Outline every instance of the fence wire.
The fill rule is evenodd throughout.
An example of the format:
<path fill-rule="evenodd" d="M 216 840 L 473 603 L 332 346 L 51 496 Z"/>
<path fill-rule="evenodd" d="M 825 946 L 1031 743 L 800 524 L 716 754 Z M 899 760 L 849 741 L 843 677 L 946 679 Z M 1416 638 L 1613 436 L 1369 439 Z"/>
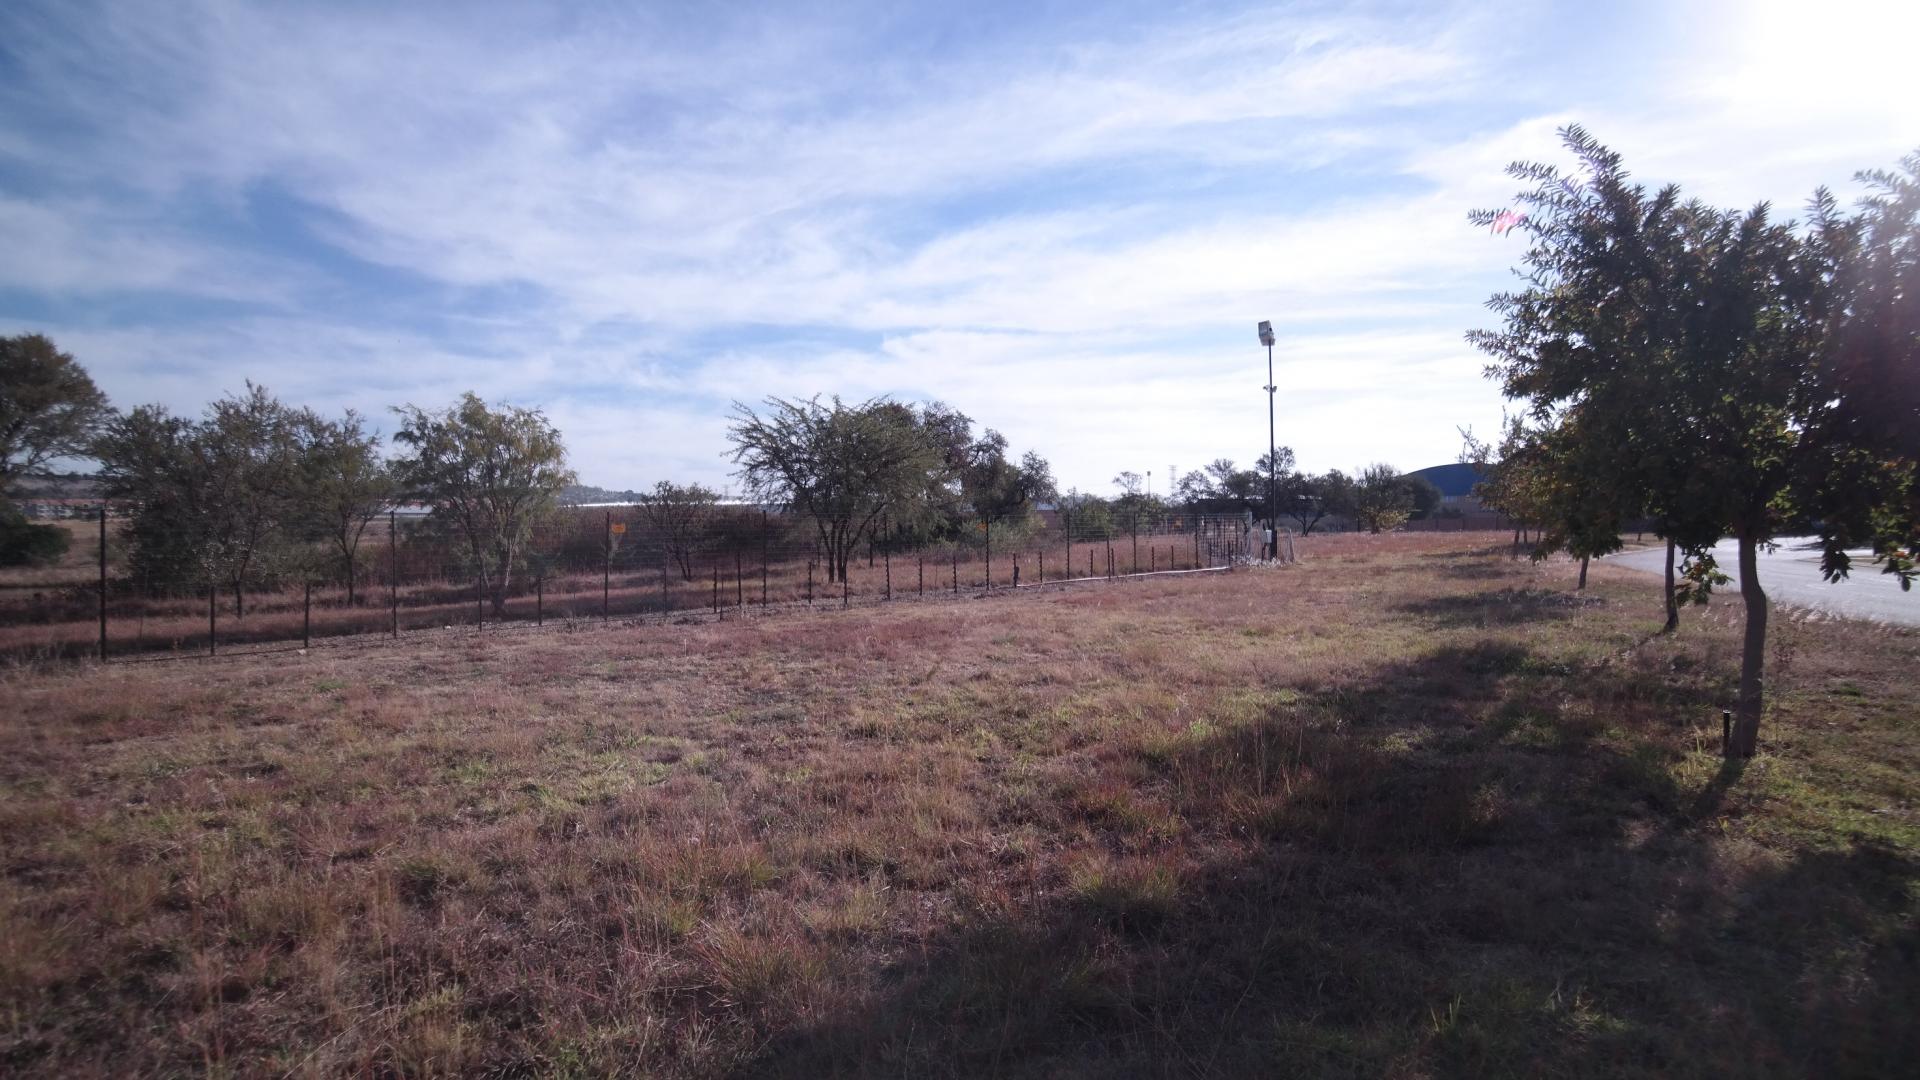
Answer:
<path fill-rule="evenodd" d="M 160 539 L 131 537 L 120 520 L 97 522 L 101 544 L 97 577 L 0 599 L 0 655 L 42 657 L 98 655 L 110 659 L 213 653 L 245 647 L 300 646 L 345 636 L 552 622 L 721 619 L 784 609 L 818 608 L 1219 569 L 1262 555 L 1263 532 L 1240 515 L 1105 512 L 1076 521 L 1073 512 L 1047 512 L 1018 525 L 972 523 L 958 535 L 927 539 L 882 525 L 836 558 L 811 521 L 774 511 L 715 509 L 694 529 L 657 527 L 636 507 L 566 510 L 538 528 L 504 568 L 428 518 L 389 514 L 370 522 L 349 561 L 341 550 L 317 544 L 248 557 L 243 551 L 217 560 Z"/>

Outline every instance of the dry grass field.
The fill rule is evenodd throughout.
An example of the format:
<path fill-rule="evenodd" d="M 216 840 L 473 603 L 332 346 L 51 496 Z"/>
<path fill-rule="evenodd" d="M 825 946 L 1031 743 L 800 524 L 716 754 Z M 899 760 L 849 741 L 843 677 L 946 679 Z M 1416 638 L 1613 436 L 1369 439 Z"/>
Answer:
<path fill-rule="evenodd" d="M 675 626 L 457 630 L 404 640 L 348 639 L 302 654 L 13 669 L 0 676 L 0 1060 L 3 1075 L 985 1076 L 1888 1076 L 1920 1060 L 1918 637 L 1898 630 L 1777 618 L 1774 697 L 1761 756 L 1739 770 L 1721 764 L 1718 716 L 1737 668 L 1738 597 L 1687 613 L 1679 635 L 1660 637 L 1657 580 L 1602 566 L 1579 595 L 1570 569 L 1470 549 L 1487 535 L 1316 538 L 1296 566 Z"/>

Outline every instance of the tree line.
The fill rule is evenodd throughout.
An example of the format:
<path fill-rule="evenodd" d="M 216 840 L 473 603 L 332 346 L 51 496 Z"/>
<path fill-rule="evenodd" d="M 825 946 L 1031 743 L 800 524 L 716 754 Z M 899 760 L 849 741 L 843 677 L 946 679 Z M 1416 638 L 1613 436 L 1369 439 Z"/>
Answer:
<path fill-rule="evenodd" d="M 1758 579 L 1758 552 L 1780 536 L 1817 536 L 1826 577 L 1839 581 L 1853 570 L 1851 550 L 1869 549 L 1874 562 L 1909 588 L 1920 543 L 1920 152 L 1905 158 L 1900 169 L 1856 174 L 1868 192 L 1851 215 L 1826 188 L 1815 191 L 1803 222 L 1778 220 L 1766 203 L 1738 212 L 1684 197 L 1676 184 L 1651 191 L 1632 181 L 1621 157 L 1575 125 L 1560 133 L 1576 169 L 1519 161 L 1508 173 L 1525 184 L 1514 209 L 1473 211 L 1472 223 L 1527 237 L 1522 289 L 1496 294 L 1488 303 L 1503 325 L 1468 335 L 1493 360 L 1486 371 L 1521 408 L 1490 441 L 1469 437 L 1465 456 L 1488 471 L 1480 494 L 1487 505 L 1542 528 L 1536 552 L 1567 551 L 1584 562 L 1619 549 L 1627 521 L 1642 518 L 1667 542 L 1666 629 L 1678 627 L 1680 606 L 1729 581 L 1711 554 L 1721 537 L 1734 538 L 1746 620 L 1730 757 L 1754 754 L 1762 717 L 1768 605 Z"/>

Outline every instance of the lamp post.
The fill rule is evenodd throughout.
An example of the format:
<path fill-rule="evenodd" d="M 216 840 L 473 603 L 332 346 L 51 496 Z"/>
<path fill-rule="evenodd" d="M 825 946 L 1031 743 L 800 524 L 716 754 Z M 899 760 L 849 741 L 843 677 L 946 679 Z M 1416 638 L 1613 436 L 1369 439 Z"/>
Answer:
<path fill-rule="evenodd" d="M 1268 531 L 1267 558 L 1277 557 L 1277 447 L 1274 416 L 1275 412 L 1274 396 L 1277 389 L 1273 375 L 1272 349 L 1276 340 L 1270 321 L 1261 321 L 1258 325 L 1259 342 L 1267 349 L 1269 383 L 1262 388 L 1269 394 L 1269 419 L 1270 445 L 1268 458 L 1269 488 L 1267 504 L 1268 512 Z"/>

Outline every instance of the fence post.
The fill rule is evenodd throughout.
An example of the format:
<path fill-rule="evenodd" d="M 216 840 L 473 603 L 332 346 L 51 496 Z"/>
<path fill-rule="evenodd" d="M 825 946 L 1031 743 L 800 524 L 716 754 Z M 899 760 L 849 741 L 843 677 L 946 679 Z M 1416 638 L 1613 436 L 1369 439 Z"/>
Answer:
<path fill-rule="evenodd" d="M 841 575 L 843 587 L 843 610 L 850 607 L 850 577 L 844 564 L 841 569 Z M 857 556 L 855 560 L 857 563 Z"/>
<path fill-rule="evenodd" d="M 1044 584 L 1045 580 L 1044 563 L 1044 547 L 1037 552 L 1038 566 L 1038 583 Z"/>
<path fill-rule="evenodd" d="M 536 577 L 536 626 L 543 626 L 544 590 L 544 573 Z"/>
<path fill-rule="evenodd" d="M 740 552 L 736 548 L 736 607 L 744 607 L 743 558 Z"/>
<path fill-rule="evenodd" d="M 311 579 L 304 581 L 303 600 L 303 648 L 311 648 Z"/>
<path fill-rule="evenodd" d="M 208 590 L 209 599 L 208 608 L 209 632 L 209 656 L 215 655 L 217 650 L 216 601 L 217 585 L 210 579 Z"/>
<path fill-rule="evenodd" d="M 99 637 L 98 646 L 100 659 L 103 663 L 107 657 L 107 603 L 108 582 L 107 569 L 107 510 L 103 501 L 99 516 L 99 601 L 98 605 Z"/>
<path fill-rule="evenodd" d="M 391 636 L 396 639 L 398 635 L 397 568 L 397 512 L 390 508 L 389 521 L 390 575 Z"/>
<path fill-rule="evenodd" d="M 924 596 L 925 591 L 924 556 L 924 552 L 917 552 L 918 586 L 918 594 Z"/>
<path fill-rule="evenodd" d="M 952 591 L 956 596 L 958 592 L 957 579 L 958 548 L 957 544 L 951 553 L 952 567 Z"/>
<path fill-rule="evenodd" d="M 605 514 L 603 541 L 603 621 L 610 621 L 610 577 L 611 551 L 611 511 L 607 510 Z"/>
<path fill-rule="evenodd" d="M 762 514 L 762 601 L 763 611 L 767 608 L 769 599 L 768 540 L 768 513 L 763 509 Z"/>
<path fill-rule="evenodd" d="M 892 598 L 891 589 L 891 579 L 890 556 L 891 545 L 889 544 L 883 552 L 883 558 L 885 578 L 885 599 L 890 602 Z"/>
<path fill-rule="evenodd" d="M 486 583 L 484 570 L 476 578 L 476 602 L 477 628 L 483 632 L 485 623 L 485 603 Z"/>
<path fill-rule="evenodd" d="M 991 524 L 988 520 L 984 524 L 985 546 L 985 590 L 990 591 L 992 586 L 991 575 Z"/>
<path fill-rule="evenodd" d="M 808 606 L 811 607 L 814 601 L 814 576 L 815 560 L 810 557 L 807 566 L 807 585 L 806 598 Z"/>
<path fill-rule="evenodd" d="M 661 588 L 663 617 L 671 611 L 670 601 L 668 556 L 663 547 L 661 569 Z"/>
<path fill-rule="evenodd" d="M 719 594 L 719 566 L 717 560 L 712 565 L 712 603 L 713 611 L 716 616 L 720 615 Z"/>

